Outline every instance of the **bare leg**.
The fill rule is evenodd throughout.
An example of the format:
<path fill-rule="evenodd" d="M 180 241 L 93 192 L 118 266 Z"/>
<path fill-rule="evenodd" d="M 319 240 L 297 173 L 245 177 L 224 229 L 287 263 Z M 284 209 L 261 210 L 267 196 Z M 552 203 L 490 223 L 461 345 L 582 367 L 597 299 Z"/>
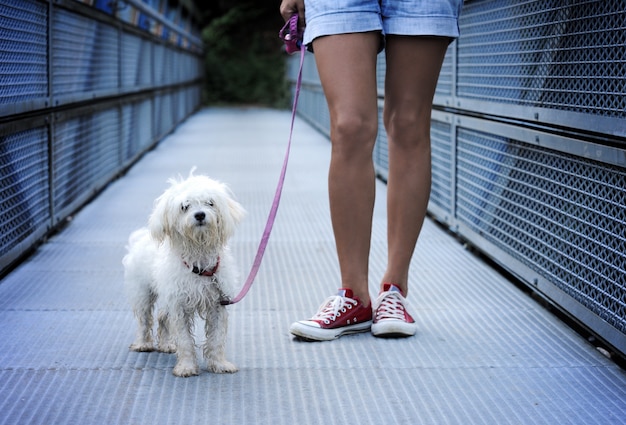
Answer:
<path fill-rule="evenodd" d="M 372 217 L 375 193 L 375 175 L 372 156 L 378 125 L 376 74 L 376 55 L 380 40 L 378 32 L 369 32 L 321 37 L 313 41 L 318 70 L 330 112 L 332 150 L 329 174 L 330 211 L 341 273 L 342 286 L 350 289 L 365 305 L 369 305 L 368 278 L 368 263 L 370 247 Z"/>
<path fill-rule="evenodd" d="M 416 37 L 388 36 L 386 48 L 387 68 L 385 86 L 384 123 L 388 134 L 389 150 L 389 170 L 387 188 L 388 230 L 388 266 L 382 281 L 396 284 L 406 295 L 408 291 L 408 281 L 409 265 L 425 216 L 430 192 L 431 178 L 430 123 L 432 101 L 442 63 L 449 40 L 441 37 Z"/>

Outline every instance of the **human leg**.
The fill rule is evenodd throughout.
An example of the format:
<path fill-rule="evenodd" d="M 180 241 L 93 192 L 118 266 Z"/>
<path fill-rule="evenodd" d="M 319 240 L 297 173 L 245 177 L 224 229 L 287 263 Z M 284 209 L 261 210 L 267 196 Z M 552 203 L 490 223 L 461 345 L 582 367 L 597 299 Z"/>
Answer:
<path fill-rule="evenodd" d="M 387 131 L 389 148 L 389 170 L 387 186 L 388 230 L 388 266 L 382 281 L 396 284 L 406 296 L 408 292 L 408 274 L 410 261 L 425 217 L 430 191 L 431 180 L 430 125 L 432 102 L 440 70 L 449 40 L 441 37 L 417 37 L 389 36 L 387 42 L 387 70 L 385 88 L 384 122 Z"/>
<path fill-rule="evenodd" d="M 425 217 L 431 182 L 430 121 L 432 102 L 441 66 L 449 40 L 441 37 L 421 37 L 389 36 L 387 42 L 387 69 L 385 87 L 385 102 L 383 119 L 387 131 L 389 150 L 389 169 L 387 186 L 388 234 L 388 265 L 381 284 L 381 291 L 374 305 L 375 312 L 372 333 L 376 336 L 409 336 L 415 333 L 416 325 L 406 310 L 404 297 L 408 294 L 408 276 L 411 259 Z"/>
<path fill-rule="evenodd" d="M 319 75 L 329 107 L 331 126 L 331 158 L 329 172 L 329 196 L 331 216 L 341 274 L 342 287 L 352 289 L 353 293 L 365 304 L 369 304 L 368 281 L 368 262 L 370 246 L 372 215 L 375 193 L 375 176 L 372 154 L 377 132 L 376 54 L 380 40 L 378 32 L 371 32 L 321 37 L 314 42 Z"/>
<path fill-rule="evenodd" d="M 342 288 L 338 295 L 328 299 L 312 319 L 294 323 L 290 329 L 293 334 L 305 339 L 320 340 L 334 339 L 344 334 L 369 330 L 371 322 L 371 306 L 368 288 L 368 267 L 375 188 L 375 177 L 372 156 L 378 125 L 376 74 L 376 57 L 381 35 L 377 32 L 367 32 L 336 35 L 321 37 L 314 41 L 314 46 L 319 75 L 329 108 L 331 120 L 331 157 L 328 180 L 331 218 L 340 268 Z"/>

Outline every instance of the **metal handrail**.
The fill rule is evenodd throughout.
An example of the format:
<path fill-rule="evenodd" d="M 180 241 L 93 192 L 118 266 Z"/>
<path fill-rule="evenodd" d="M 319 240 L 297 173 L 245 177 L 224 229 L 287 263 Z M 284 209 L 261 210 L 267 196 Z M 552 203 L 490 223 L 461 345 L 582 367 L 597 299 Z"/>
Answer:
<path fill-rule="evenodd" d="M 160 14 L 154 9 L 148 5 L 138 0 L 119 0 L 137 9 L 151 18 L 166 26 L 166 27 L 187 38 L 191 42 L 201 48 L 202 46 L 202 40 L 167 20 L 164 16 Z"/>

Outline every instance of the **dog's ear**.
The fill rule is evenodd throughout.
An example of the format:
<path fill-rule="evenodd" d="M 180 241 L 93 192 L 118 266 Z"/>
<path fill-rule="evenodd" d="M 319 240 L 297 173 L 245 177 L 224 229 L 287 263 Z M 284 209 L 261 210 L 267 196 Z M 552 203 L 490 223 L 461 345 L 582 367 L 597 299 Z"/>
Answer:
<path fill-rule="evenodd" d="M 232 236 L 236 228 L 236 227 L 243 218 L 245 214 L 245 211 L 239 203 L 229 196 L 225 196 L 220 209 L 222 218 L 219 222 L 221 223 L 216 232 L 216 237 L 218 238 L 221 245 L 226 244 L 228 239 Z"/>
<path fill-rule="evenodd" d="M 219 187 L 224 196 L 224 198 L 226 201 L 228 212 L 232 220 L 234 225 L 238 225 L 245 216 L 246 212 L 242 205 L 235 200 L 233 192 L 227 184 L 218 182 Z"/>
<path fill-rule="evenodd" d="M 244 217 L 246 213 L 242 205 L 238 203 L 238 202 L 231 198 L 229 198 L 228 201 L 228 206 L 230 214 L 235 224 L 238 224 Z"/>
<path fill-rule="evenodd" d="M 163 242 L 168 232 L 169 225 L 168 214 L 169 196 L 170 190 L 168 190 L 155 200 L 154 207 L 148 221 L 148 228 L 152 237 L 160 243 Z"/>

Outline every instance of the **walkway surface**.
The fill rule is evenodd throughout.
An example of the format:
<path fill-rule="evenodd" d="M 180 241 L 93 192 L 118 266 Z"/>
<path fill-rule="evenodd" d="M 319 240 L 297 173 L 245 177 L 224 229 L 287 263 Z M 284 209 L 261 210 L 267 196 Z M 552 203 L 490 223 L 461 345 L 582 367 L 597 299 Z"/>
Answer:
<path fill-rule="evenodd" d="M 195 378 L 176 378 L 171 373 L 176 356 L 162 353 L 137 353 L 127 350 L 135 331 L 134 318 L 124 295 L 122 262 L 128 233 L 145 223 L 154 199 L 165 189 L 168 177 L 187 174 L 194 164 L 199 172 L 228 183 L 249 213 L 231 243 L 244 279 L 254 257 L 274 193 L 287 140 L 290 112 L 254 109 L 204 109 L 195 114 L 73 218 L 70 224 L 0 282 L 0 424 L 298 424 L 626 424 L 626 373 L 581 337 L 435 224 L 427 220 L 414 257 L 409 306 L 420 326 L 416 337 L 384 341 L 367 334 L 348 336 L 332 342 L 308 343 L 293 340 L 287 329 L 292 321 L 310 316 L 339 285 L 328 207 L 326 179 L 330 143 L 302 120 L 296 122 L 294 144 L 278 218 L 259 275 L 247 298 L 231 307 L 227 350 L 229 358 L 241 368 L 237 374 L 219 375 L 204 371 Z M 385 266 L 385 185 L 378 182 L 371 253 L 371 294 L 375 294 Z"/>

